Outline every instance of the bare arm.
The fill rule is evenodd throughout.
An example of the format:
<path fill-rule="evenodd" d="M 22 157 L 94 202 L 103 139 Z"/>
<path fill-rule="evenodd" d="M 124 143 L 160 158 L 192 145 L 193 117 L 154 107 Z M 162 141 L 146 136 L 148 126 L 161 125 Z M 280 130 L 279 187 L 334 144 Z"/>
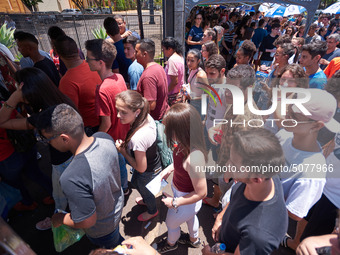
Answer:
<path fill-rule="evenodd" d="M 117 140 L 116 143 L 117 150 L 123 155 L 132 167 L 140 173 L 142 173 L 146 171 L 147 167 L 147 163 L 146 152 L 140 151 L 134 151 L 134 157 L 133 157 L 128 153 L 127 153 L 126 149 L 122 147 L 122 142 L 121 140 Z"/>
<path fill-rule="evenodd" d="M 192 36 L 188 36 L 187 43 L 189 45 L 201 45 L 202 44 L 201 41 L 195 42 L 197 41 L 192 41 Z"/>
<path fill-rule="evenodd" d="M 76 223 L 71 219 L 71 214 L 69 213 L 63 214 L 65 213 L 57 213 L 52 216 L 52 222 L 54 227 L 60 227 L 58 226 L 65 225 L 73 228 L 82 229 L 86 229 L 91 227 L 95 225 L 97 218 L 96 212 L 88 218 L 80 222 Z"/>
<path fill-rule="evenodd" d="M 112 123 L 111 122 L 111 117 L 109 116 L 100 116 L 100 125 L 98 131 L 103 132 L 107 132 L 110 128 Z"/>
<path fill-rule="evenodd" d="M 178 76 L 176 76 L 170 75 L 170 83 L 168 87 L 168 92 L 171 92 L 175 87 L 178 83 Z"/>
<path fill-rule="evenodd" d="M 198 201 L 204 198 L 207 194 L 207 185 L 204 173 L 199 170 L 202 169 L 205 165 L 205 161 L 203 153 L 200 151 L 196 150 L 191 153 L 190 154 L 186 160 L 185 160 L 183 165 L 185 170 L 188 172 L 191 179 L 192 184 L 194 188 L 194 191 L 184 196 L 177 199 L 177 202 L 178 206 L 196 203 Z"/>
<path fill-rule="evenodd" d="M 150 110 L 151 111 L 153 111 L 156 107 L 156 100 L 152 101 L 147 101 L 149 102 Z"/>
<path fill-rule="evenodd" d="M 6 102 L 6 106 L 2 106 L 0 110 L 0 128 L 10 129 L 15 130 L 22 130 L 33 129 L 34 127 L 27 122 L 27 118 L 14 119 L 10 119 L 12 113 L 15 108 L 16 108 L 17 104 L 23 101 L 22 94 L 21 90 L 22 86 L 19 89 L 14 92 Z"/>

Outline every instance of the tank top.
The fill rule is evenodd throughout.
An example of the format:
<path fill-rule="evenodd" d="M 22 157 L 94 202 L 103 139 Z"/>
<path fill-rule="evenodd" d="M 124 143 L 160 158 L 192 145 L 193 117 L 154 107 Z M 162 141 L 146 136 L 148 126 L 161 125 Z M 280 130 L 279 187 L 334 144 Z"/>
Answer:
<path fill-rule="evenodd" d="M 182 192 L 186 192 L 189 193 L 193 191 L 194 191 L 194 187 L 193 187 L 191 179 L 187 171 L 183 168 L 184 156 L 181 150 L 181 146 L 176 147 L 173 152 L 174 173 L 173 179 L 173 183 L 178 190 Z"/>
<path fill-rule="evenodd" d="M 198 88 L 199 87 L 204 87 L 204 86 L 197 83 L 197 73 L 203 69 L 199 67 L 198 69 L 190 71 L 189 77 L 188 78 L 188 82 L 190 85 L 191 92 L 190 93 L 190 97 L 193 99 L 200 99 L 203 93 L 203 90 Z"/>

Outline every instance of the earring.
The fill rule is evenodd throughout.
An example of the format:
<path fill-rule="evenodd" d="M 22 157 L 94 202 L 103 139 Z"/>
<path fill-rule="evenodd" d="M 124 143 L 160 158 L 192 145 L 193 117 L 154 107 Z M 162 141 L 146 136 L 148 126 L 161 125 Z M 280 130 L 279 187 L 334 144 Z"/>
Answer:
<path fill-rule="evenodd" d="M 136 119 L 139 115 L 140 114 L 136 114 Z"/>

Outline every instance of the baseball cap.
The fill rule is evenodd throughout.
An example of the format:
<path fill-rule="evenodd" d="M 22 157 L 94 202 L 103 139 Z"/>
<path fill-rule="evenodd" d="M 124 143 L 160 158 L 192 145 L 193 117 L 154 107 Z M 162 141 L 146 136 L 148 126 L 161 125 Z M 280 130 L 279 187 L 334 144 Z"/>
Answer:
<path fill-rule="evenodd" d="M 313 120 L 318 121 L 322 121 L 327 129 L 332 132 L 336 133 L 340 132 L 340 123 L 336 121 L 333 117 L 335 115 L 337 107 L 337 102 L 334 96 L 328 92 L 324 90 L 318 89 L 305 89 L 310 93 L 311 99 L 307 102 L 302 104 L 312 115 L 305 115 Z M 292 108 L 293 112 L 303 114 L 301 110 L 293 104 Z M 304 95 L 298 92 L 297 98 L 302 98 Z"/>

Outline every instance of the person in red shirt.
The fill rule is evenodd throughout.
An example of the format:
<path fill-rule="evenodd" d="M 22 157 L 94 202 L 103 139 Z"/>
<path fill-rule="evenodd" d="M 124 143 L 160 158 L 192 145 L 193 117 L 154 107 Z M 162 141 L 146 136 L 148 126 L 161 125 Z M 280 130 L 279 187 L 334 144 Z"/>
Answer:
<path fill-rule="evenodd" d="M 115 46 L 102 39 L 95 39 L 93 40 L 88 40 L 85 44 L 87 52 L 86 60 L 88 63 L 91 71 L 96 71 L 102 80 L 101 84 L 97 86 L 95 103 L 96 109 L 96 114 L 100 119 L 100 123 L 98 131 L 106 132 L 111 135 L 114 140 L 121 139 L 125 139 L 127 133 L 129 129 L 129 125 L 121 123 L 117 116 L 117 111 L 115 105 L 115 99 L 116 95 L 123 91 L 127 90 L 127 88 L 123 77 L 121 74 L 113 73 L 111 67 L 117 53 Z"/>
<path fill-rule="evenodd" d="M 65 64 L 67 68 L 66 74 L 61 78 L 59 86 L 60 91 L 71 99 L 74 103 L 82 117 L 83 118 L 85 127 L 88 127 L 92 130 L 87 134 L 90 135 L 98 130 L 99 126 L 99 118 L 96 114 L 95 107 L 95 94 L 97 85 L 103 83 L 97 72 L 92 72 L 88 64 L 80 58 L 76 42 L 71 38 L 67 36 L 62 36 L 55 40 L 54 43 L 55 48 L 60 58 Z"/>
<path fill-rule="evenodd" d="M 96 71 L 102 79 L 102 83 L 97 86 L 95 102 L 96 110 L 96 115 L 99 116 L 100 122 L 98 131 L 107 132 L 115 141 L 120 140 L 124 140 L 130 128 L 130 124 L 122 124 L 120 120 L 117 116 L 117 110 L 115 106 L 115 99 L 116 95 L 123 91 L 128 90 L 124 79 L 122 75 L 117 73 L 113 73 L 111 68 L 113 62 L 116 57 L 117 53 L 116 47 L 112 44 L 102 39 L 87 40 L 85 44 L 87 52 L 86 60 L 88 63 L 91 71 Z M 119 153 L 119 158 L 122 186 L 125 194 L 129 194 L 126 163 L 125 158 Z"/>
<path fill-rule="evenodd" d="M 149 101 L 150 109 L 150 114 L 154 120 L 161 120 L 169 107 L 168 102 L 168 91 L 167 78 L 164 70 L 162 66 L 154 62 L 155 44 L 152 40 L 148 39 L 143 39 L 138 41 L 135 48 L 136 52 L 136 56 L 137 62 L 141 64 L 144 68 L 144 70 L 137 85 L 137 90 L 144 97 Z"/>

